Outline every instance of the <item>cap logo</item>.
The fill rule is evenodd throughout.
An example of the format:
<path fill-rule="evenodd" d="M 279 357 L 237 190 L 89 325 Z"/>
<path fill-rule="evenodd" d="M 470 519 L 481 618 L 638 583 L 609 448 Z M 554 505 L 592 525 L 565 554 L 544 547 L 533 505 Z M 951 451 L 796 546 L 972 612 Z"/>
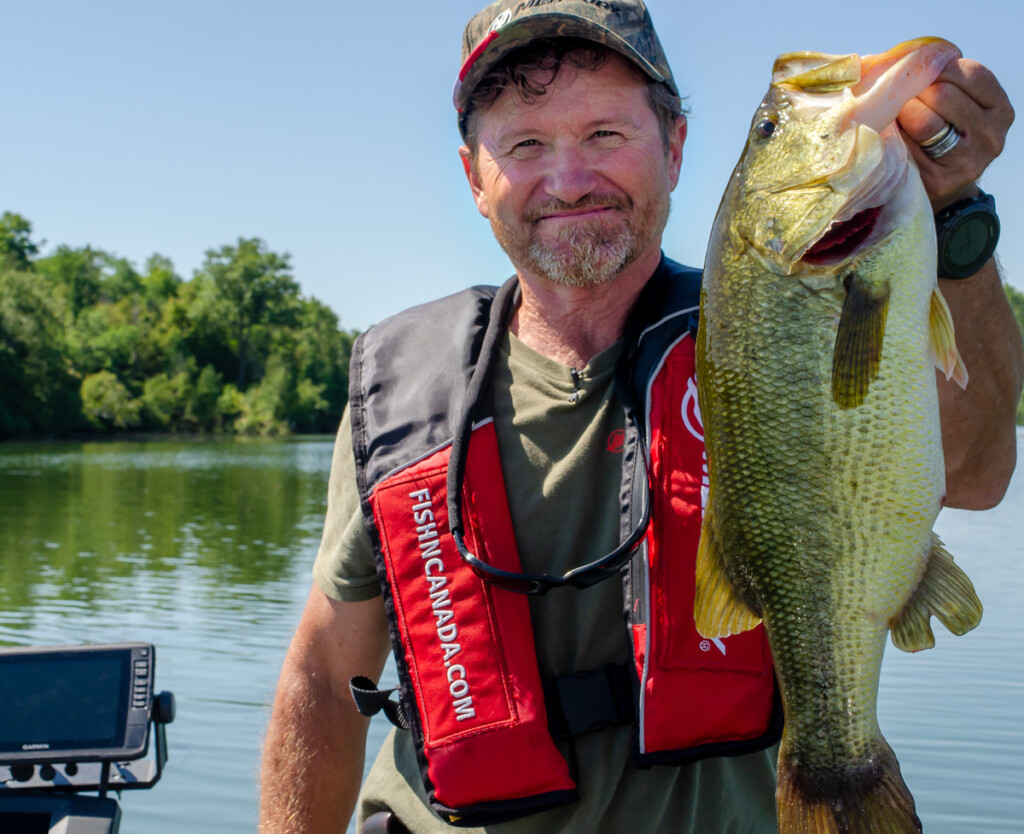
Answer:
<path fill-rule="evenodd" d="M 488 31 L 491 32 L 495 32 L 502 28 L 510 22 L 512 18 L 512 10 L 506 9 L 492 21 Z"/>

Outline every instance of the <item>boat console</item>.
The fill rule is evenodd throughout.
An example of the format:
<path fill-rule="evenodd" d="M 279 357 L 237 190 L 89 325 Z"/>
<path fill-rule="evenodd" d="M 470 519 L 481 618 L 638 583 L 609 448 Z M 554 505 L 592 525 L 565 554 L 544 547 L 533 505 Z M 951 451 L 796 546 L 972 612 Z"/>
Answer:
<path fill-rule="evenodd" d="M 151 788 L 160 779 L 167 756 L 165 725 L 174 720 L 175 704 L 172 692 L 154 693 L 155 647 L 147 642 L 0 649 L 0 830 L 6 834 L 118 834 L 121 808 L 108 792 Z M 151 732 L 154 738 L 154 757 L 146 760 Z"/>

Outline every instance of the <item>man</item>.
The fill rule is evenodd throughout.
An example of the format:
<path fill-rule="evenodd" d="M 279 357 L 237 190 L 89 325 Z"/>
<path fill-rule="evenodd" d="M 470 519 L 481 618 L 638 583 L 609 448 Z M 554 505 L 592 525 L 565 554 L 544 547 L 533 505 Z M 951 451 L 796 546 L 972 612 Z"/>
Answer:
<path fill-rule="evenodd" d="M 377 680 L 393 641 L 403 682 L 402 707 L 384 707 L 395 722 L 411 725 L 390 735 L 363 789 L 358 819 L 393 811 L 382 831 L 442 832 L 454 824 L 505 832 L 774 831 L 774 754 L 778 717 L 767 651 L 759 634 L 737 635 L 729 665 L 678 636 L 686 626 L 652 614 L 661 596 L 685 595 L 686 576 L 654 576 L 644 556 L 653 548 L 693 550 L 699 518 L 700 461 L 682 466 L 689 491 L 668 501 L 663 469 L 696 450 L 678 425 L 648 458 L 644 401 L 674 383 L 658 371 L 664 361 L 692 368 L 691 324 L 700 275 L 660 255 L 670 193 L 678 182 L 686 125 L 670 70 L 642 2 L 569 0 L 529 7 L 502 1 L 485 8 L 467 27 L 456 99 L 465 145 L 460 151 L 473 198 L 515 266 L 516 278 L 500 291 L 480 287 L 402 314 L 364 333 L 354 355 L 352 395 L 335 450 L 327 523 L 307 604 L 284 665 L 263 759 L 263 832 L 341 832 L 353 811 L 362 776 L 367 721 L 354 707 L 348 681 L 361 674 Z M 939 382 L 951 506 L 982 508 L 998 503 L 1015 463 L 1013 416 L 1024 370 L 1020 340 L 992 260 L 966 281 L 942 281 L 972 381 L 965 392 Z M 1013 113 L 995 78 L 976 63 L 960 60 L 900 116 L 910 142 L 926 142 L 948 122 L 957 126 L 960 143 L 935 159 L 913 149 L 936 210 L 976 193 L 974 181 L 1000 150 Z M 358 685 L 364 707 L 380 697 L 366 680 Z M 646 635 L 658 630 L 658 650 L 647 652 Z"/>

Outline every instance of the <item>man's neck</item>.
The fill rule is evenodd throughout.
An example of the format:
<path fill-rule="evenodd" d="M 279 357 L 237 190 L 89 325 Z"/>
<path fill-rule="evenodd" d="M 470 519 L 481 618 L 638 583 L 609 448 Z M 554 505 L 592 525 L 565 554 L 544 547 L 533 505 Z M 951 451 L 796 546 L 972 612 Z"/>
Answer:
<path fill-rule="evenodd" d="M 511 322 L 511 330 L 521 341 L 547 357 L 571 367 L 584 367 L 593 357 L 613 344 L 621 337 L 628 316 L 639 294 L 656 269 L 660 259 L 660 249 L 655 249 L 651 254 L 635 262 L 612 280 L 602 284 L 584 287 L 572 287 L 555 284 L 546 279 L 519 272 L 522 300 Z"/>

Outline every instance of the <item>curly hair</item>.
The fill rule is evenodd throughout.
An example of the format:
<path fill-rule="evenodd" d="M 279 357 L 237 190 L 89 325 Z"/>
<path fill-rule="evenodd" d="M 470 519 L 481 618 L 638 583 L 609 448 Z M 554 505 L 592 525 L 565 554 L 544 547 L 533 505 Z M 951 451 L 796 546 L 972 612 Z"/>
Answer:
<path fill-rule="evenodd" d="M 580 70 L 594 71 L 601 68 L 617 51 L 591 41 L 573 38 L 553 38 L 538 40 L 511 53 L 485 75 L 473 90 L 465 111 L 459 116 L 459 130 L 474 157 L 478 143 L 479 119 L 507 88 L 512 88 L 526 104 L 532 103 L 545 94 L 565 64 Z M 632 62 L 626 61 L 631 71 L 646 82 L 649 103 L 658 120 L 663 140 L 668 145 L 670 133 L 678 117 L 686 112 L 681 100 L 666 84 L 654 81 Z"/>

